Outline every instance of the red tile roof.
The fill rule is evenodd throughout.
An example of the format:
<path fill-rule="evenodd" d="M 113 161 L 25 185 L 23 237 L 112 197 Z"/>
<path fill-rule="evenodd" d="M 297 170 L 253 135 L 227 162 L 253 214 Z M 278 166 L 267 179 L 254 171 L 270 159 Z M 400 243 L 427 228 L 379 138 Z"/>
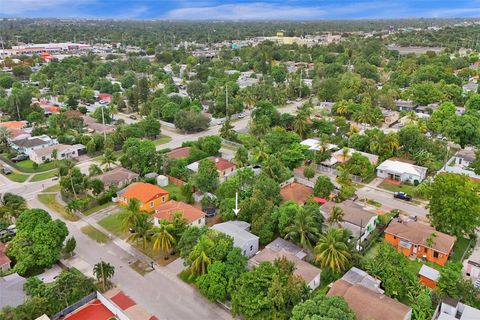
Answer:
<path fill-rule="evenodd" d="M 217 157 L 209 157 L 208 160 L 210 160 L 214 162 L 218 171 L 223 171 L 230 168 L 235 167 L 235 164 L 232 162 L 223 158 Z"/>
<path fill-rule="evenodd" d="M 135 182 L 130 185 L 120 192 L 121 196 L 127 199 L 135 198 L 136 199 L 143 203 L 146 203 L 154 199 L 164 195 L 169 195 L 168 191 L 163 189 L 158 186 L 152 184 L 141 182 Z"/>
<path fill-rule="evenodd" d="M 0 242 L 0 266 L 2 266 L 10 263 L 11 261 L 5 254 L 6 249 L 6 245 L 4 243 Z"/>
<path fill-rule="evenodd" d="M 165 220 L 172 221 L 173 213 L 180 212 L 187 221 L 191 223 L 205 216 L 204 212 L 186 203 L 182 202 L 178 202 L 174 200 L 171 200 L 166 203 L 156 207 L 154 216 L 160 220 Z"/>
<path fill-rule="evenodd" d="M 114 317 L 114 314 L 104 305 L 97 298 L 83 307 L 79 309 L 72 314 L 66 317 L 65 320 L 108 320 Z"/>
<path fill-rule="evenodd" d="M 26 121 L 10 121 L 6 122 L 0 122 L 0 126 L 2 127 L 6 127 L 8 129 L 21 129 L 25 127 L 27 123 Z"/>
<path fill-rule="evenodd" d="M 189 147 L 181 147 L 172 150 L 166 153 L 166 156 L 169 158 L 177 159 L 181 158 L 185 158 L 189 156 L 190 154 L 191 148 Z"/>
<path fill-rule="evenodd" d="M 301 205 L 303 205 L 307 200 L 309 198 L 313 195 L 313 189 L 296 182 L 291 183 L 291 184 L 284 187 L 279 191 L 281 195 L 285 201 L 293 201 Z"/>
<path fill-rule="evenodd" d="M 100 100 L 110 100 L 114 97 L 110 94 L 106 93 L 99 93 L 98 98 Z"/>

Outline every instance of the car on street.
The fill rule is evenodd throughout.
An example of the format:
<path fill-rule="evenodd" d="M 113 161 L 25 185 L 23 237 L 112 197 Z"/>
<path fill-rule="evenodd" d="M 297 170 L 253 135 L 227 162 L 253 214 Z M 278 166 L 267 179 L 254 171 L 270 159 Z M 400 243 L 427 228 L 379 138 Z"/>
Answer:
<path fill-rule="evenodd" d="M 137 120 L 137 117 L 134 115 L 130 115 L 129 118 L 133 120 Z"/>
<path fill-rule="evenodd" d="M 6 167 L 2 168 L 2 170 L 3 174 L 7 175 L 12 173 L 12 170 L 9 168 Z"/>
<path fill-rule="evenodd" d="M 394 192 L 393 197 L 394 195 L 394 198 L 403 200 L 407 201 L 411 201 L 412 199 L 412 197 L 404 192 Z"/>
<path fill-rule="evenodd" d="M 12 162 L 19 162 L 25 160 L 26 160 L 30 157 L 28 155 L 24 154 L 20 154 L 12 158 L 11 159 Z"/>

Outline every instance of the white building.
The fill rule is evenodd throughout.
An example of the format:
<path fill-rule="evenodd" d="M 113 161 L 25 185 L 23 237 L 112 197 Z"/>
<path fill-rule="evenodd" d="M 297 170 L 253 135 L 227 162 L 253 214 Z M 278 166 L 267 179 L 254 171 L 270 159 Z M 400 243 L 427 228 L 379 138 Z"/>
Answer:
<path fill-rule="evenodd" d="M 389 179 L 402 182 L 408 182 L 413 184 L 416 180 L 419 184 L 426 178 L 427 168 L 409 163 L 397 160 L 387 159 L 377 167 L 377 177 L 385 179 Z"/>
<path fill-rule="evenodd" d="M 469 167 L 472 162 L 475 161 L 476 157 L 475 153 L 475 149 L 471 147 L 466 147 L 466 148 L 458 151 L 447 163 L 441 170 L 447 172 L 467 175 L 471 178 L 476 179 L 480 179 L 480 175 L 478 175 Z"/>
<path fill-rule="evenodd" d="M 33 151 L 45 148 L 49 146 L 55 145 L 58 143 L 56 139 L 53 139 L 46 135 L 40 136 L 32 136 L 21 139 L 17 139 L 9 142 L 9 143 L 12 148 L 20 153 L 23 153 L 30 156 Z"/>
<path fill-rule="evenodd" d="M 457 300 L 450 298 L 444 298 L 439 306 L 436 311 L 432 319 L 437 320 L 475 320 L 480 319 L 480 310 L 474 308 L 469 306 L 462 303 Z"/>
<path fill-rule="evenodd" d="M 85 150 L 85 146 L 81 144 L 71 145 L 60 144 L 56 144 L 43 148 L 34 150 L 29 154 L 30 160 L 38 164 L 42 164 L 42 163 L 55 160 L 59 160 L 74 159 L 79 157 Z M 54 156 L 54 149 L 57 153 L 56 158 Z"/>
<path fill-rule="evenodd" d="M 229 222 L 220 223 L 215 225 L 210 228 L 212 229 L 221 232 L 232 237 L 234 241 L 234 246 L 240 248 L 243 255 L 250 258 L 258 252 L 259 242 L 259 237 L 249 232 L 250 228 L 250 224 L 246 222 L 240 221 L 227 221 Z"/>

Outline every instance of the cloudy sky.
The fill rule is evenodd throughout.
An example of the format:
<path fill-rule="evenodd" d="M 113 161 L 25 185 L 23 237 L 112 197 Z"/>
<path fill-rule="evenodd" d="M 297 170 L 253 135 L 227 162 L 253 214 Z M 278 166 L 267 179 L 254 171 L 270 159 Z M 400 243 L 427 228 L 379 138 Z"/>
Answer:
<path fill-rule="evenodd" d="M 0 16 L 7 17 L 67 17 L 90 18 L 145 19 L 187 19 L 191 20 L 204 19 L 232 20 L 245 19 L 295 19 L 300 20 L 354 18 L 396 18 L 419 17 L 475 17 L 480 16 L 480 0 L 330 0 L 285 0 L 281 1 L 273 0 L 256 1 L 246 0 L 200 0 L 196 1 L 188 0 L 0 0 Z"/>

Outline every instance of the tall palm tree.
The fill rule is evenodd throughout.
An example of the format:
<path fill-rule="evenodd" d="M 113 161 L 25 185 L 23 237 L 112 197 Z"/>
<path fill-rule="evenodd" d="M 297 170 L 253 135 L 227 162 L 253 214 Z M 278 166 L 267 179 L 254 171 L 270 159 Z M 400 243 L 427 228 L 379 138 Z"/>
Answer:
<path fill-rule="evenodd" d="M 307 212 L 306 210 L 300 209 L 295 216 L 293 223 L 285 228 L 285 239 L 289 239 L 299 244 L 306 249 L 312 249 L 313 245 L 317 239 L 320 232 L 319 228 L 317 227 L 317 223 L 312 215 Z"/>
<path fill-rule="evenodd" d="M 258 146 L 254 148 L 252 152 L 253 160 L 257 163 L 262 163 L 268 160 L 270 154 L 268 149 L 270 148 L 268 146 L 263 140 Z"/>
<path fill-rule="evenodd" d="M 7 139 L 10 137 L 11 133 L 8 129 L 9 128 L 4 127 L 0 127 L 0 143 L 6 146 L 7 142 Z"/>
<path fill-rule="evenodd" d="M 315 261 L 320 263 L 323 267 L 327 267 L 334 271 L 343 271 L 352 257 L 348 243 L 346 243 L 342 233 L 341 229 L 331 228 L 321 235 L 314 250 L 315 256 Z"/>
<path fill-rule="evenodd" d="M 133 224 L 133 228 L 135 232 L 129 236 L 128 240 L 133 241 L 137 241 L 142 240 L 142 247 L 145 249 L 147 246 L 147 241 L 150 229 L 151 229 L 151 223 L 148 215 L 144 214 L 139 214 L 141 215 L 138 215 Z"/>
<path fill-rule="evenodd" d="M 326 221 L 327 221 L 327 223 L 333 226 L 333 225 L 340 226 L 340 223 L 344 221 L 343 218 L 344 214 L 343 210 L 339 207 L 338 206 L 334 206 L 329 216 Z"/>
<path fill-rule="evenodd" d="M 96 277 L 98 281 L 102 283 L 103 290 L 105 290 L 108 282 L 113 276 L 115 272 L 115 267 L 110 264 L 110 263 L 102 261 L 100 261 L 100 262 L 94 265 L 93 272 L 94 276 Z"/>
<path fill-rule="evenodd" d="M 114 115 L 118 113 L 118 111 L 117 106 L 112 103 L 111 102 L 108 106 L 108 111 L 110 112 L 112 120 L 114 119 Z"/>
<path fill-rule="evenodd" d="M 210 250 L 214 245 L 213 241 L 208 237 L 204 235 L 199 240 L 189 255 L 189 260 L 192 261 L 191 268 L 192 273 L 199 275 L 204 274 L 207 270 L 208 265 L 211 263 L 211 259 L 208 255 Z"/>
<path fill-rule="evenodd" d="M 121 227 L 122 231 L 126 232 L 132 226 L 133 226 L 138 216 L 142 214 L 140 210 L 140 201 L 134 198 L 130 199 L 127 207 L 125 211 L 123 221 L 122 219 Z"/>
<path fill-rule="evenodd" d="M 114 164 L 116 160 L 116 157 L 112 149 L 108 148 L 106 149 L 105 149 L 103 157 L 102 155 L 101 164 L 103 165 L 107 165 L 107 166 L 110 171 L 111 167 L 111 164 Z"/>
<path fill-rule="evenodd" d="M 306 120 L 307 120 L 307 118 L 303 116 L 299 115 L 294 119 L 293 124 L 293 128 L 296 133 L 303 138 L 305 138 L 309 130 L 309 126 Z"/>
<path fill-rule="evenodd" d="M 152 234 L 151 238 L 153 242 L 153 251 L 161 251 L 164 255 L 165 260 L 168 254 L 171 250 L 176 241 L 173 235 L 174 228 L 172 224 L 166 220 L 162 220 L 157 228 L 156 226 L 151 230 Z"/>

